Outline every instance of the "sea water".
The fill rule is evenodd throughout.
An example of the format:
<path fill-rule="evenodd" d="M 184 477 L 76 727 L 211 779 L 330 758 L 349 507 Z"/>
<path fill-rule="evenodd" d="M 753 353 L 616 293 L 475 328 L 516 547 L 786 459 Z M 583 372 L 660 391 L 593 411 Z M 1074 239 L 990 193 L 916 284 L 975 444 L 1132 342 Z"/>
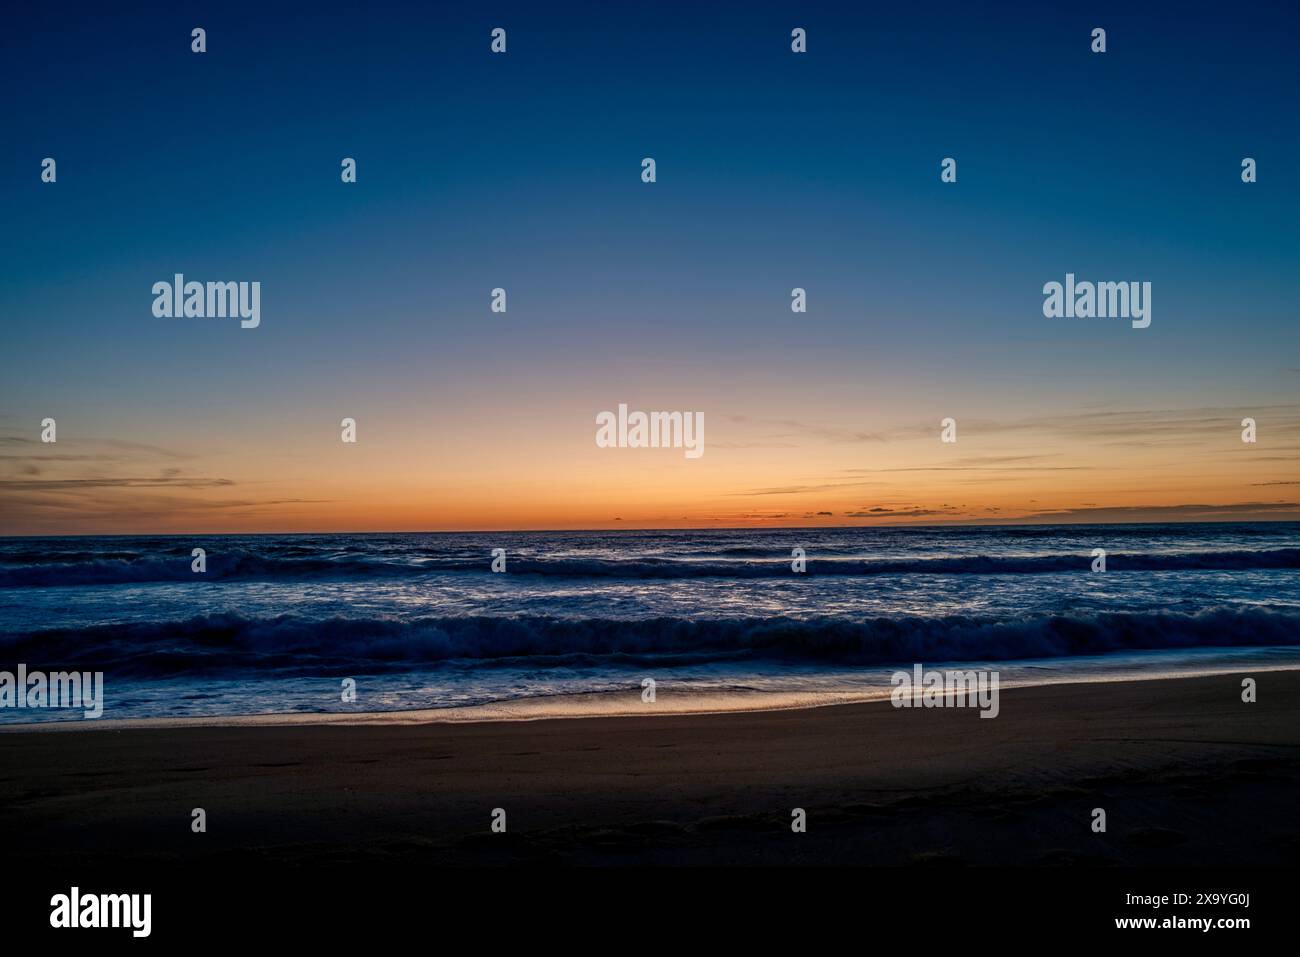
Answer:
<path fill-rule="evenodd" d="M 1300 523 L 451 533 L 0 538 L 0 669 L 103 671 L 105 719 L 301 712 L 393 711 L 478 705 L 535 697 L 610 692 L 640 701 L 644 679 L 653 678 L 659 695 L 701 693 L 745 707 L 885 696 L 894 669 L 960 663 L 1001 671 L 1002 685 L 1214 673 L 1251 668 L 1300 667 Z M 81 719 L 80 713 L 0 709 L 0 723 Z M 492 572 L 492 549 L 504 549 L 505 572 Z M 192 571 L 194 548 L 206 552 L 206 571 Z M 806 572 L 791 570 L 796 547 L 807 555 Z M 1092 571 L 1096 548 L 1106 549 L 1106 571 Z M 345 678 L 356 680 L 356 701 L 342 700 Z"/>

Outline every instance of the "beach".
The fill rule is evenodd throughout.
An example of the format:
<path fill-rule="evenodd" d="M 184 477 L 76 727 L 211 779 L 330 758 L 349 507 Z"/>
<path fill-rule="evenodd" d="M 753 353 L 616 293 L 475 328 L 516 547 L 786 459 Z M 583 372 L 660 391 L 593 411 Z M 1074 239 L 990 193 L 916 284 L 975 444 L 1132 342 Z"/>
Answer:
<path fill-rule="evenodd" d="M 1272 866 L 1288 863 L 1300 844 L 1293 806 L 1300 766 L 1300 672 L 1256 671 L 1258 702 L 1242 702 L 1242 674 L 1005 689 L 997 719 L 984 721 L 973 708 L 895 709 L 888 701 L 771 711 L 519 720 L 414 722 L 399 715 L 324 724 L 282 715 L 273 721 L 230 719 L 189 726 L 145 723 L 10 727 L 0 734 L 0 814 L 9 866 L 38 865 L 52 872 L 105 865 L 141 868 L 359 863 L 630 865 L 686 864 Z M 807 833 L 791 832 L 794 808 L 806 811 Z M 195 807 L 206 811 L 206 833 L 190 829 Z M 1094 808 L 1106 810 L 1107 832 L 1092 831 Z M 506 811 L 506 833 L 490 829 L 497 808 Z"/>
<path fill-rule="evenodd" d="M 787 950 L 839 939 L 910 950 L 1209 935 L 1235 950 L 1290 931 L 1300 832 L 1300 325 L 1295 321 L 1300 199 L 1292 176 L 1300 3 L 1102 6 L 701 4 L 425 4 L 201 5 L 188 12 L 145 0 L 96 17 L 25 3 L 5 23 L 14 75 L 4 202 L 9 231 L 0 407 L 0 922 L 13 953 L 121 945 L 329 948 L 678 946 L 685 941 Z"/>

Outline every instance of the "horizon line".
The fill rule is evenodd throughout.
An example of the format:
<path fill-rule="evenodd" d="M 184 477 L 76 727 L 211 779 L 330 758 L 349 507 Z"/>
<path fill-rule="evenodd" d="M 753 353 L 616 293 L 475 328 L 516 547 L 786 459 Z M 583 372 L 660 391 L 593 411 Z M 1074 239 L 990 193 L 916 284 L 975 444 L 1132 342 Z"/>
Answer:
<path fill-rule="evenodd" d="M 1158 521 L 1053 522 L 1011 521 L 989 523 L 981 521 L 932 523 L 915 523 L 856 525 L 760 525 L 696 527 L 490 529 L 414 529 L 392 530 L 217 532 L 141 532 L 26 534 L 0 533 L 0 539 L 102 538 L 129 538 L 144 537 L 173 538 L 193 536 L 218 537 L 243 537 L 353 535 L 473 535 L 634 532 L 711 532 L 771 530 L 811 531 L 888 528 L 893 529 L 998 528 L 1071 526 L 1146 526 L 1239 524 L 1246 525 L 1300 524 L 1298 519 L 1247 520 L 1225 519 Z"/>

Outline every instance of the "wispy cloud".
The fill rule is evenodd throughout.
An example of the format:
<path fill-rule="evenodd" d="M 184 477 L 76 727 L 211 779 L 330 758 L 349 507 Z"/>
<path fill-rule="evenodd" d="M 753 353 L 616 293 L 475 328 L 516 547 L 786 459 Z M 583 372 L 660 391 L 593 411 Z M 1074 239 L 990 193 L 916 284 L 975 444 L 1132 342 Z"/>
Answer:
<path fill-rule="evenodd" d="M 1032 512 L 1034 520 L 1070 519 L 1085 518 L 1092 521 L 1131 521 L 1140 514 L 1142 520 L 1158 520 L 1164 518 L 1176 520 L 1203 519 L 1232 516 L 1238 518 L 1244 514 L 1268 515 L 1276 519 L 1278 513 L 1300 513 L 1300 502 L 1241 502 L 1228 504 L 1184 504 L 1164 506 L 1148 506 L 1144 505 L 1085 508 L 1073 508 L 1051 511 L 1046 510 Z"/>
<path fill-rule="evenodd" d="M 1300 404 L 1252 406 L 1228 406 L 1150 410 L 1108 410 L 1059 415 L 1045 415 L 1006 420 L 961 416 L 959 422 L 963 436 L 985 436 L 1037 433 L 1063 439 L 1088 440 L 1103 444 L 1146 446 L 1165 443 L 1185 444 L 1189 439 L 1215 436 L 1239 427 L 1241 419 L 1249 416 L 1267 424 L 1272 433 L 1281 435 L 1300 436 Z M 882 443 L 937 437 L 938 422 L 919 422 L 882 430 L 867 430 L 788 419 L 752 419 L 742 416 L 726 416 L 727 421 L 750 425 L 766 434 L 766 442 L 756 439 L 742 443 L 748 448 L 781 441 L 785 444 L 798 441 L 835 444 Z"/>
<path fill-rule="evenodd" d="M 188 478 L 164 475 L 153 478 L 97 478 L 14 480 L 0 480 L 0 490 L 55 492 L 97 488 L 210 488 L 230 486 L 236 484 L 230 479 Z"/>
<path fill-rule="evenodd" d="M 950 509 L 925 509 L 921 508 L 905 509 L 889 509 L 874 508 L 864 511 L 845 512 L 845 517 L 866 518 L 913 518 L 918 517 L 957 516 L 964 513 Z"/>

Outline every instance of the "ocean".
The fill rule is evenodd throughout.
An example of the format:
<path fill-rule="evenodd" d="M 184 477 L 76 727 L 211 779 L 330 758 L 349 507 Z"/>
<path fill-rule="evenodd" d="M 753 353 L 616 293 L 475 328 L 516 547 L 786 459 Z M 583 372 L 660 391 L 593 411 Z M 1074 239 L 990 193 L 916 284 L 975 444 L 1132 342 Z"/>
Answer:
<path fill-rule="evenodd" d="M 0 538 L 0 669 L 104 671 L 105 719 L 318 712 L 370 712 L 500 705 L 543 696 L 585 702 L 597 693 L 622 694 L 634 709 L 648 677 L 665 700 L 707 699 L 710 708 L 786 706 L 883 697 L 895 669 L 952 664 L 999 670 L 1003 685 L 1211 673 L 1251 668 L 1300 667 L 1300 523 L 567 532 Z M 0 708 L 0 723 L 80 719 L 80 711 Z M 206 551 L 206 572 L 191 571 L 195 547 Z M 493 549 L 505 549 L 506 571 L 491 571 Z M 791 571 L 794 548 L 806 553 L 806 572 Z M 345 678 L 356 680 L 356 701 L 341 700 Z M 1091 570 L 1096 548 L 1106 550 L 1106 571 Z"/>

